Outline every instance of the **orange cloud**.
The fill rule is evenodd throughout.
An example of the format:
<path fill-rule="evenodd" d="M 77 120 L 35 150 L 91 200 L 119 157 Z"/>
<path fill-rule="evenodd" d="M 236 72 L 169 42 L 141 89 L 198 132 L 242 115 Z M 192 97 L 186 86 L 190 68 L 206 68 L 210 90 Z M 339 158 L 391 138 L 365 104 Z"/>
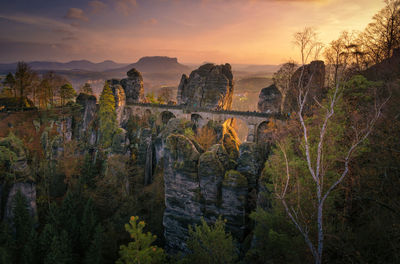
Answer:
<path fill-rule="evenodd" d="M 92 13 L 98 13 L 104 11 L 107 7 L 108 6 L 104 3 L 100 1 L 96 0 L 92 1 L 90 1 L 89 4 Z"/>
<path fill-rule="evenodd" d="M 158 24 L 158 20 L 154 18 L 149 18 L 151 19 L 144 20 L 142 23 L 145 25 L 154 25 Z"/>

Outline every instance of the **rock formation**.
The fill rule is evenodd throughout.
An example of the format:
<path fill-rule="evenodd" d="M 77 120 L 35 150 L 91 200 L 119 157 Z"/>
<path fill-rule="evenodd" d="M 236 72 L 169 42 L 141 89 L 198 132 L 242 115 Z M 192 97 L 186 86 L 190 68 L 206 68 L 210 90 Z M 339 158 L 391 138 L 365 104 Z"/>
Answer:
<path fill-rule="evenodd" d="M 188 78 L 184 73 L 179 84 L 177 98 L 178 104 L 182 104 L 195 107 L 203 107 L 212 109 L 225 110 L 231 109 L 234 85 L 233 87 L 233 76 L 230 64 L 220 65 L 206 64 L 193 71 Z"/>
<path fill-rule="evenodd" d="M 297 69 L 293 75 L 290 82 L 290 87 L 286 95 L 283 110 L 284 113 L 289 113 L 298 110 L 298 101 L 297 96 L 299 92 L 299 85 L 305 89 L 310 89 L 307 97 L 308 103 L 305 112 L 310 111 L 310 106 L 314 97 L 317 99 L 321 99 L 326 92 L 325 83 L 325 66 L 323 61 L 312 61 L 311 63 L 303 66 Z M 301 82 L 299 81 L 301 77 Z"/>
<path fill-rule="evenodd" d="M 262 89 L 259 95 L 258 110 L 261 112 L 269 113 L 274 114 L 278 114 L 280 111 L 280 106 L 282 98 L 282 96 L 280 92 L 274 84 L 270 86 Z"/>
<path fill-rule="evenodd" d="M 114 85 L 111 86 L 111 87 L 115 100 L 115 106 L 117 119 L 117 123 L 120 124 L 124 110 L 124 109 L 126 102 L 126 97 L 125 92 L 122 86 L 118 84 Z"/>
<path fill-rule="evenodd" d="M 234 135 L 230 135 L 230 130 L 225 128 L 224 134 L 220 140 L 223 144 L 216 144 L 204 151 L 197 146 L 195 141 L 179 133 L 183 126 L 179 119 L 171 119 L 168 123 L 166 130 L 178 132 L 169 135 L 163 148 L 165 195 L 165 209 L 163 221 L 167 250 L 174 251 L 187 251 L 185 242 L 188 236 L 188 225 L 193 225 L 199 223 L 201 218 L 211 225 L 220 216 L 227 221 L 226 225 L 227 231 L 231 232 L 237 241 L 243 241 L 247 233 L 248 215 L 255 207 L 255 202 L 249 202 L 250 192 L 256 193 L 258 179 L 264 162 L 266 158 L 264 154 L 256 148 L 256 143 L 244 143 L 238 147 L 233 142 Z M 161 149 L 159 142 L 155 149 Z"/>
<path fill-rule="evenodd" d="M 392 81 L 396 79 L 400 76 L 400 48 L 398 48 L 393 50 L 393 55 L 389 58 L 386 59 L 379 63 L 372 66 L 361 73 L 363 75 L 368 79 L 373 81 L 377 81 L 382 80 Z"/>
<path fill-rule="evenodd" d="M 164 156 L 164 173 L 165 195 L 165 203 L 166 207 L 163 219 L 164 231 L 167 247 L 177 250 L 186 250 L 185 242 L 188 236 L 188 226 L 199 222 L 202 215 L 200 200 L 200 193 L 199 182 L 197 172 L 197 165 L 200 155 L 191 141 L 182 135 L 170 135 L 167 139 Z"/>
<path fill-rule="evenodd" d="M 134 68 L 127 72 L 127 74 L 128 78 L 122 79 L 120 83 L 124 89 L 126 97 L 126 102 L 129 103 L 135 103 L 143 100 L 144 99 L 144 95 L 143 80 L 141 73 Z"/>
<path fill-rule="evenodd" d="M 113 89 L 114 95 L 116 95 L 114 91 L 118 91 L 118 85 L 121 85 L 124 91 L 125 96 L 127 105 L 128 104 L 133 103 L 137 103 L 144 100 L 144 96 L 143 79 L 141 73 L 134 68 L 133 68 L 127 72 L 127 76 L 129 77 L 121 80 L 113 79 L 108 81 L 112 89 Z M 119 96 L 123 96 L 120 93 Z"/>
<path fill-rule="evenodd" d="M 89 95 L 84 93 L 80 93 L 76 99 L 76 103 L 81 105 L 83 109 L 83 120 L 81 120 L 79 127 L 78 138 L 83 138 L 90 128 L 90 125 L 94 120 L 97 114 L 97 106 L 96 104 L 97 100 L 95 96 L 93 95 Z M 90 140 L 88 140 L 91 145 L 95 144 L 96 140 L 96 136 L 92 133 L 90 133 L 94 135 L 87 135 L 89 139 Z"/>

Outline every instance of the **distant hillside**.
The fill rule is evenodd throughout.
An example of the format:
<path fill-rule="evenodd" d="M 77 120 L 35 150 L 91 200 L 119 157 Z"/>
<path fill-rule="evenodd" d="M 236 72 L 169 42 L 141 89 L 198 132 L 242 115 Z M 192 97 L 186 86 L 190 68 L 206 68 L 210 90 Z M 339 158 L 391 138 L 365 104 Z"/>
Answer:
<path fill-rule="evenodd" d="M 34 70 L 47 70 L 60 71 L 58 70 L 64 71 L 71 70 L 94 71 L 104 71 L 122 67 L 127 64 L 116 63 L 110 60 L 105 61 L 100 63 L 94 63 L 87 60 L 74 60 L 66 63 L 45 61 L 39 61 L 27 62 Z M 4 64 L 0 64 L 0 74 L 5 74 L 9 72 L 14 72 L 18 63 L 14 63 Z"/>
<path fill-rule="evenodd" d="M 264 65 L 243 64 L 232 64 L 232 67 L 234 71 L 253 72 L 275 72 L 279 69 L 281 65 L 272 65 L 268 64 Z"/>

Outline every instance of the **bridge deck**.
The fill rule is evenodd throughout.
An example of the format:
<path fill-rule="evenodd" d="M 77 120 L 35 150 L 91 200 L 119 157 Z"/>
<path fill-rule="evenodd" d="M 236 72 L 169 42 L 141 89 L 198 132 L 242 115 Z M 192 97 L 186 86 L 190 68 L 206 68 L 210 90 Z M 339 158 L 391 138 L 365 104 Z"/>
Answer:
<path fill-rule="evenodd" d="M 168 109 L 176 109 L 181 110 L 188 113 L 195 112 L 205 112 L 217 114 L 239 115 L 242 116 L 261 117 L 265 118 L 284 119 L 284 116 L 280 114 L 275 114 L 265 113 L 253 111 L 254 112 L 248 111 L 225 110 L 215 110 L 206 108 L 196 107 L 190 107 L 186 105 L 168 105 L 162 104 L 140 103 L 129 103 L 131 104 L 127 104 L 127 106 L 133 106 L 146 107 Z"/>

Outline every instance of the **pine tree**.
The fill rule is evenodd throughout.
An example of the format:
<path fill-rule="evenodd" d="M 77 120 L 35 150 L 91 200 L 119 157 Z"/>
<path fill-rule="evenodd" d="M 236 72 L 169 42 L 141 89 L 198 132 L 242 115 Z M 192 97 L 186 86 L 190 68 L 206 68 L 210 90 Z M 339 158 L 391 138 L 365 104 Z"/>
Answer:
<path fill-rule="evenodd" d="M 91 85 L 89 83 L 85 83 L 82 87 L 80 91 L 81 93 L 92 94 L 93 94 L 93 91 Z"/>
<path fill-rule="evenodd" d="M 82 217 L 80 228 L 80 239 L 81 249 L 83 252 L 87 249 L 88 249 L 91 243 L 92 238 L 96 224 L 96 218 L 94 210 L 93 203 L 91 199 L 87 199 L 89 200 L 86 202 Z"/>
<path fill-rule="evenodd" d="M 16 85 L 15 81 L 16 82 L 13 74 L 12 73 L 8 73 L 4 81 L 3 80 L 3 85 L 9 88 L 13 91 L 14 95 L 14 97 L 17 97 L 15 83 Z"/>
<path fill-rule="evenodd" d="M 70 241 L 67 233 L 64 229 L 58 237 L 58 235 L 54 236 L 51 242 L 51 246 L 49 252 L 45 258 L 44 260 L 44 264 L 55 264 L 53 263 L 62 264 L 66 264 L 73 263 L 72 253 Z"/>
<path fill-rule="evenodd" d="M 36 254 L 36 232 L 34 229 L 32 217 L 30 215 L 26 198 L 19 190 L 14 198 L 13 217 L 13 223 L 15 230 L 15 257 L 16 263 L 33 263 L 33 258 Z"/>
<path fill-rule="evenodd" d="M 89 248 L 86 253 L 86 255 L 84 259 L 84 264 L 101 264 L 104 262 L 102 254 L 102 250 L 104 238 L 104 231 L 101 225 L 97 225 L 95 229 L 95 230 L 92 241 Z"/>
<path fill-rule="evenodd" d="M 116 129 L 116 118 L 115 103 L 115 99 L 111 89 L 107 83 L 106 83 L 100 97 L 100 108 L 99 112 L 100 118 L 100 126 L 101 142 L 104 148 L 110 147 L 112 142 L 112 138 Z"/>
<path fill-rule="evenodd" d="M 150 232 L 146 233 L 142 232 L 145 225 L 144 221 L 139 222 L 139 217 L 132 216 L 128 224 L 125 225 L 126 231 L 130 233 L 130 235 L 133 240 L 132 242 L 129 242 L 127 246 L 123 245 L 120 248 L 119 255 L 120 253 L 120 259 L 115 263 L 119 264 L 148 263 L 162 263 L 164 257 L 164 253 L 163 249 L 150 245 L 156 240 L 156 236 L 153 236 Z"/>
<path fill-rule="evenodd" d="M 190 251 L 186 259 L 186 263 L 216 263 L 214 264 L 223 263 L 235 263 L 237 256 L 236 249 L 231 234 L 225 232 L 225 223 L 220 217 L 213 226 L 209 226 L 203 218 L 201 225 L 196 225 L 194 230 L 189 226 L 189 238 L 187 242 L 188 248 Z"/>
<path fill-rule="evenodd" d="M 72 85 L 68 83 L 61 86 L 60 91 L 61 104 L 63 107 L 66 103 L 66 102 L 70 101 L 76 96 L 76 92 L 72 86 Z"/>

